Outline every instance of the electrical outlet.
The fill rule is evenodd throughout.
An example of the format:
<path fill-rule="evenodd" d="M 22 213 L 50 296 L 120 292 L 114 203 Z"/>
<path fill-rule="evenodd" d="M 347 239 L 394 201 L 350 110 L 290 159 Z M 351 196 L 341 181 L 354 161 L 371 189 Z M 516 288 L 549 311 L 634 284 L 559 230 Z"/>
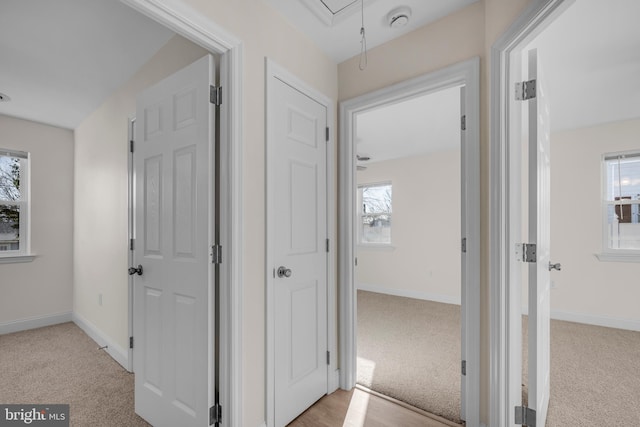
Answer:
<path fill-rule="evenodd" d="M 102 306 L 103 304 L 103 297 L 102 293 L 99 293 L 98 298 L 98 302 L 99 306 Z"/>
<path fill-rule="evenodd" d="M 557 289 L 558 287 L 557 283 L 553 280 L 551 280 L 551 289 Z"/>

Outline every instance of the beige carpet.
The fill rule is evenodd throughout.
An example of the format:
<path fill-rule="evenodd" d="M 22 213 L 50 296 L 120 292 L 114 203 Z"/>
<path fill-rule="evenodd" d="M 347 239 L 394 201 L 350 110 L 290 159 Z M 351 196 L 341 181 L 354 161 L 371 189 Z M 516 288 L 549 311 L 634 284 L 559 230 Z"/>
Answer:
<path fill-rule="evenodd" d="M 452 421 L 460 423 L 460 306 L 386 295 L 358 290 L 358 352 L 357 383 L 376 391 Z"/>
<path fill-rule="evenodd" d="M 127 372 L 106 353 L 97 349 L 98 345 L 73 323 L 63 324 L 0 336 L 0 402 L 22 404 L 70 404 L 70 425 L 80 427 L 150 426 L 145 421 L 134 413 L 134 376 Z"/>
<path fill-rule="evenodd" d="M 459 422 L 460 395 L 459 390 L 460 310 L 458 306 L 358 291 L 358 383 L 374 390 L 455 422 Z M 640 332 L 630 331 L 552 320 L 551 325 L 551 393 L 546 427 L 576 427 L 589 426 L 633 427 L 640 426 Z M 525 396 L 527 378 L 525 369 L 523 377 Z M 526 346 L 523 363 L 526 367 Z M 526 325 L 523 339 L 526 344 Z"/>

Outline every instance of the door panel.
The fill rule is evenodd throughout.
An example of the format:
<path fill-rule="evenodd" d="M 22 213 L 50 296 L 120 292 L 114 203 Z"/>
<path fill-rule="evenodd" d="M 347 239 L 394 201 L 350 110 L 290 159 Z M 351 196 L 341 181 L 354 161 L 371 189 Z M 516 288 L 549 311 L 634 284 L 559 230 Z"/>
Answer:
<path fill-rule="evenodd" d="M 528 348 L 529 372 L 528 406 L 536 411 L 536 426 L 544 426 L 549 402 L 550 382 L 550 274 L 549 270 L 550 252 L 550 115 L 541 68 L 537 58 L 537 51 L 533 49 L 528 52 L 529 79 L 536 79 L 536 97 L 528 101 L 529 137 L 529 241 L 536 243 L 537 262 L 529 264 L 529 313 L 528 326 L 529 344 Z"/>
<path fill-rule="evenodd" d="M 209 100 L 209 88 L 213 81 L 214 64 L 212 56 L 205 56 L 140 94 L 137 100 L 137 116 L 141 122 L 136 126 L 134 161 L 136 180 L 136 243 L 134 253 L 135 263 L 143 266 L 143 274 L 134 279 L 134 326 L 135 408 L 137 413 L 155 426 L 208 426 L 208 407 L 212 404 L 212 374 L 210 364 L 214 356 L 211 350 L 213 326 L 210 315 L 214 306 L 211 277 L 209 249 L 212 241 L 212 222 L 214 181 L 212 139 L 214 112 Z"/>
<path fill-rule="evenodd" d="M 275 78 L 273 124 L 274 133 L 273 194 L 276 207 L 273 238 L 274 282 L 274 348 L 275 426 L 284 426 L 310 406 L 327 392 L 328 366 L 326 360 L 327 338 L 327 255 L 325 244 L 327 233 L 326 198 L 326 154 L 325 133 L 327 112 L 324 106 Z M 292 271 L 290 277 L 279 277 L 275 274 L 280 265 Z"/>

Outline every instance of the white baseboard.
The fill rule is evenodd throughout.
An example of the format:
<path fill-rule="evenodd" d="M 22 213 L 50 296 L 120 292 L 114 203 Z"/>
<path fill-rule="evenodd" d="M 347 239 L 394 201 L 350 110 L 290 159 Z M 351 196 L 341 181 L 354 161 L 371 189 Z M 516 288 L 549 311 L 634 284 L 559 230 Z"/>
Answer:
<path fill-rule="evenodd" d="M 59 313 L 49 315 L 20 319 L 4 323 L 0 323 L 0 335 L 48 326 L 49 326 L 72 321 L 72 311 Z"/>
<path fill-rule="evenodd" d="M 119 346 L 103 333 L 94 325 L 84 317 L 74 312 L 73 315 L 73 321 L 91 338 L 97 343 L 99 347 L 107 346 L 104 350 L 117 362 L 125 369 L 129 370 L 128 355 L 128 351 Z"/>
<path fill-rule="evenodd" d="M 420 291 L 387 288 L 380 286 L 361 283 L 357 283 L 357 289 L 367 291 L 379 293 L 396 296 L 427 300 L 449 304 L 461 305 L 461 301 L 460 297 L 457 297 L 432 293 Z"/>
<path fill-rule="evenodd" d="M 640 320 L 635 320 L 609 317 L 572 312 L 552 310 L 550 314 L 551 319 L 585 324 L 634 331 L 640 331 Z M 522 307 L 522 315 L 528 315 L 528 307 Z"/>
<path fill-rule="evenodd" d="M 264 421 L 257 427 L 267 427 L 266 421 L 265 423 Z"/>

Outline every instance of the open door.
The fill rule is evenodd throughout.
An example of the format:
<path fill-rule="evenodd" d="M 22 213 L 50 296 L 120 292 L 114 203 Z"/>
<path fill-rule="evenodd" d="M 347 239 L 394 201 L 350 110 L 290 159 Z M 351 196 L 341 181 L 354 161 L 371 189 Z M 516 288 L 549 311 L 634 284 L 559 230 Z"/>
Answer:
<path fill-rule="evenodd" d="M 465 154 L 466 136 L 466 94 L 465 87 L 461 86 L 460 91 L 461 141 L 460 147 L 461 155 L 461 225 L 462 246 L 461 261 L 461 358 L 462 362 L 461 373 L 461 401 L 460 416 L 461 420 L 466 421 L 467 389 L 467 361 L 470 360 L 467 353 L 469 348 L 468 341 L 468 327 L 467 323 L 470 320 L 466 309 L 469 299 L 467 293 L 468 288 L 467 283 L 468 278 L 467 271 L 467 222 L 464 214 L 467 208 L 466 203 L 467 199 L 466 194 L 466 158 Z"/>
<path fill-rule="evenodd" d="M 541 427 L 545 425 L 549 402 L 550 382 L 550 194 L 550 114 L 536 49 L 532 49 L 527 54 L 525 68 L 528 72 L 528 80 L 516 84 L 516 102 L 523 102 L 523 120 L 525 127 L 525 144 L 528 160 L 528 242 L 518 246 L 517 255 L 518 260 L 528 266 L 528 400 L 527 407 L 515 406 L 515 424 L 533 427 Z M 510 353 L 514 366 L 521 366 L 521 349 L 517 348 Z M 512 301 L 512 310 L 519 313 L 518 302 Z M 520 283 L 517 279 L 513 281 L 512 288 L 518 287 Z M 522 340 L 516 340 L 511 345 L 519 345 Z M 512 317 L 512 323 L 520 320 Z M 520 374 L 512 373 L 514 377 Z"/>
<path fill-rule="evenodd" d="M 214 355 L 213 350 L 214 312 L 213 274 L 210 250 L 213 244 L 214 220 L 214 106 L 210 102 L 210 88 L 214 81 L 213 56 L 207 55 L 145 91 L 137 99 L 134 161 L 135 175 L 136 231 L 134 249 L 135 266 L 128 270 L 134 277 L 134 329 L 135 411 L 154 426 L 209 426 L 209 407 L 214 403 L 213 378 Z"/>

